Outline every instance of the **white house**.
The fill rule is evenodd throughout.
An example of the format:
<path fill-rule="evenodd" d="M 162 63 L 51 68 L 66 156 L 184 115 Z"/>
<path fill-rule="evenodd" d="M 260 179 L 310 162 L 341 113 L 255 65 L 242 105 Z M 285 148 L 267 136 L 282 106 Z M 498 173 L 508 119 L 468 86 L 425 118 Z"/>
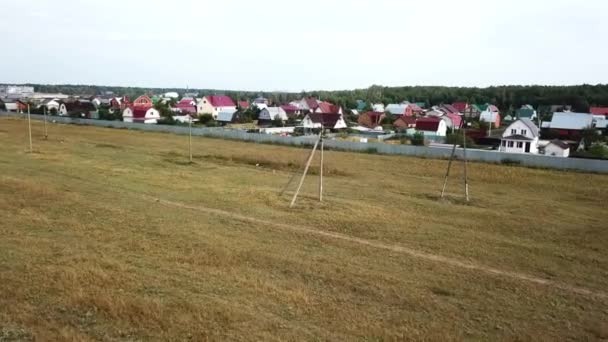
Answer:
<path fill-rule="evenodd" d="M 59 111 L 60 103 L 58 99 L 47 99 L 49 100 L 44 100 L 41 105 L 42 107 L 46 107 L 47 113 L 49 113 L 54 109 L 55 113 Z"/>
<path fill-rule="evenodd" d="M 570 149 L 569 145 L 560 140 L 556 139 L 550 141 L 542 148 L 542 152 L 546 155 L 550 156 L 565 157 L 565 158 L 569 157 Z"/>
<path fill-rule="evenodd" d="M 393 115 L 405 115 L 405 113 L 409 103 L 402 103 L 400 104 L 388 104 L 385 109 L 385 111 L 390 113 Z"/>
<path fill-rule="evenodd" d="M 375 112 L 385 112 L 385 108 L 384 104 L 380 103 L 376 103 L 378 104 L 372 104 L 372 111 Z"/>
<path fill-rule="evenodd" d="M 447 125 L 446 121 L 440 118 L 436 117 L 424 117 L 416 120 L 416 126 L 415 130 L 422 133 L 426 136 L 436 136 L 443 137 L 447 135 Z"/>
<path fill-rule="evenodd" d="M 258 121 L 261 122 L 268 122 L 273 121 L 277 119 L 279 119 L 282 121 L 287 121 L 288 117 L 286 112 L 283 108 L 279 107 L 266 107 L 261 110 L 259 114 Z"/>
<path fill-rule="evenodd" d="M 535 154 L 539 153 L 539 149 L 538 145 L 539 141 L 539 129 L 529 118 L 522 118 L 509 125 L 503 134 L 499 151 L 510 153 L 531 153 Z"/>
<path fill-rule="evenodd" d="M 137 122 L 149 124 L 156 124 L 161 117 L 159 111 L 153 107 L 136 106 L 132 107 L 127 107 L 123 112 L 123 122 Z"/>
<path fill-rule="evenodd" d="M 500 127 L 501 123 L 501 118 L 500 113 L 497 107 L 493 105 L 488 105 L 486 109 L 480 113 L 479 118 L 480 121 L 484 121 L 493 124 L 494 128 L 496 128 Z"/>

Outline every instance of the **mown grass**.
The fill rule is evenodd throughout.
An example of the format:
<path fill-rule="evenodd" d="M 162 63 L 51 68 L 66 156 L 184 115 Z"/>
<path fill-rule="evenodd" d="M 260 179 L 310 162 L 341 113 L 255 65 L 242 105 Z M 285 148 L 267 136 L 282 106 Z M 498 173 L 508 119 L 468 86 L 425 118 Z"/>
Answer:
<path fill-rule="evenodd" d="M 26 153 L 27 131 L 23 120 L 0 119 L 0 336 L 20 340 L 361 340 L 424 339 L 432 340 L 493 339 L 546 340 L 597 340 L 608 338 L 608 302 L 606 298 L 577 294 L 570 291 L 412 257 L 396 252 L 299 231 L 284 230 L 259 222 L 245 222 L 234 217 L 167 205 L 149 198 L 157 198 L 190 206 L 219 209 L 261 220 L 300 226 L 408 248 L 511 272 L 518 272 L 602 293 L 608 288 L 608 261 L 605 210 L 608 176 L 470 163 L 471 203 L 462 202 L 462 166 L 456 163 L 447 201 L 438 200 L 446 161 L 328 151 L 324 203 L 316 201 L 317 177 L 308 178 L 296 209 L 288 209 L 289 195 L 277 196 L 293 172 L 299 171 L 309 150 L 194 137 L 194 164 L 187 162 L 188 137 L 86 127 L 50 125 L 48 141 L 42 140 L 42 125 L 34 121 L 35 154 Z"/>

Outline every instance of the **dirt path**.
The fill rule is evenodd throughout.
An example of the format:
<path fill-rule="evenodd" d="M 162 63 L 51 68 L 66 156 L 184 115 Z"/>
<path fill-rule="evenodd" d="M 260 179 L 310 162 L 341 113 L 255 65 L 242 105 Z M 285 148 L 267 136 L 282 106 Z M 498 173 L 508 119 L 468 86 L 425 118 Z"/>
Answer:
<path fill-rule="evenodd" d="M 485 273 L 555 288 L 580 295 L 595 297 L 604 299 L 608 299 L 608 293 L 592 290 L 522 273 L 502 270 L 474 263 L 461 261 L 456 259 L 424 252 L 414 249 L 398 245 L 384 243 L 350 236 L 338 233 L 324 231 L 304 226 L 279 223 L 274 222 L 234 213 L 219 209 L 210 208 L 202 206 L 195 206 L 177 202 L 165 200 L 143 195 L 144 199 L 165 205 L 203 212 L 210 214 L 227 217 L 238 220 L 286 230 L 288 230 L 340 240 L 380 249 L 387 250 L 404 254 L 417 258 L 435 262 L 454 267 L 480 271 Z"/>

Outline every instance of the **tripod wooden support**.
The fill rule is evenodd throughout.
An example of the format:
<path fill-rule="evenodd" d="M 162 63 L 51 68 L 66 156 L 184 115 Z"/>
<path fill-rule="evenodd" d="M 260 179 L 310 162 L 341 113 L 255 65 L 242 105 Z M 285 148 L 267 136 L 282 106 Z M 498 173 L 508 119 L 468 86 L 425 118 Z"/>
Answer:
<path fill-rule="evenodd" d="M 294 207 L 298 196 L 300 192 L 316 151 L 320 144 L 320 166 L 319 189 L 319 201 L 323 201 L 323 173 L 324 151 L 323 132 L 323 128 L 320 133 L 306 162 L 299 184 L 290 203 L 290 208 Z M 282 195 L 289 187 L 298 174 L 294 173 L 286 185 L 283 189 L 280 194 Z"/>
<path fill-rule="evenodd" d="M 466 137 L 466 126 L 462 126 L 463 136 L 463 148 L 464 170 L 464 182 L 465 198 L 468 203 L 469 201 L 469 189 L 468 185 L 467 162 Z M 443 199 L 446 191 L 448 180 L 450 173 L 452 163 L 456 153 L 457 142 L 454 142 L 450 158 L 449 159 L 448 165 L 440 198 Z"/>

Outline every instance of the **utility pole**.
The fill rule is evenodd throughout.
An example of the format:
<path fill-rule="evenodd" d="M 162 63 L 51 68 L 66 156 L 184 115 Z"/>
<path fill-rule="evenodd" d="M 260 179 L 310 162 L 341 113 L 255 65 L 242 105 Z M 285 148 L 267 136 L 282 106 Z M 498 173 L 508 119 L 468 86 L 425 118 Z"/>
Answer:
<path fill-rule="evenodd" d="M 189 162 L 191 163 L 193 162 L 192 151 L 192 117 L 189 113 Z"/>
<path fill-rule="evenodd" d="M 47 140 L 48 138 L 47 123 L 46 106 L 43 106 L 44 122 L 44 139 Z"/>
<path fill-rule="evenodd" d="M 290 204 L 290 208 L 293 208 L 305 179 L 307 173 L 314 156 L 314 154 L 321 139 L 322 132 L 319 136 L 319 137 L 315 143 L 312 151 L 308 159 L 304 170 L 298 186 Z"/>
<path fill-rule="evenodd" d="M 467 136 L 466 135 L 466 119 L 463 131 L 463 147 L 464 167 L 464 177 L 465 195 L 466 201 L 469 202 L 468 178 L 467 171 L 467 157 L 466 140 Z"/>
<path fill-rule="evenodd" d="M 31 154 L 33 151 L 32 139 L 31 126 L 31 120 L 30 109 L 30 105 L 28 102 L 28 108 L 27 106 L 28 114 L 28 124 L 29 142 L 29 150 Z"/>
<path fill-rule="evenodd" d="M 319 190 L 319 201 L 322 202 L 323 200 L 323 173 L 324 165 L 323 167 L 324 157 L 324 148 L 323 133 L 324 129 L 322 126 L 322 130 L 320 138 L 320 169 Z"/>

